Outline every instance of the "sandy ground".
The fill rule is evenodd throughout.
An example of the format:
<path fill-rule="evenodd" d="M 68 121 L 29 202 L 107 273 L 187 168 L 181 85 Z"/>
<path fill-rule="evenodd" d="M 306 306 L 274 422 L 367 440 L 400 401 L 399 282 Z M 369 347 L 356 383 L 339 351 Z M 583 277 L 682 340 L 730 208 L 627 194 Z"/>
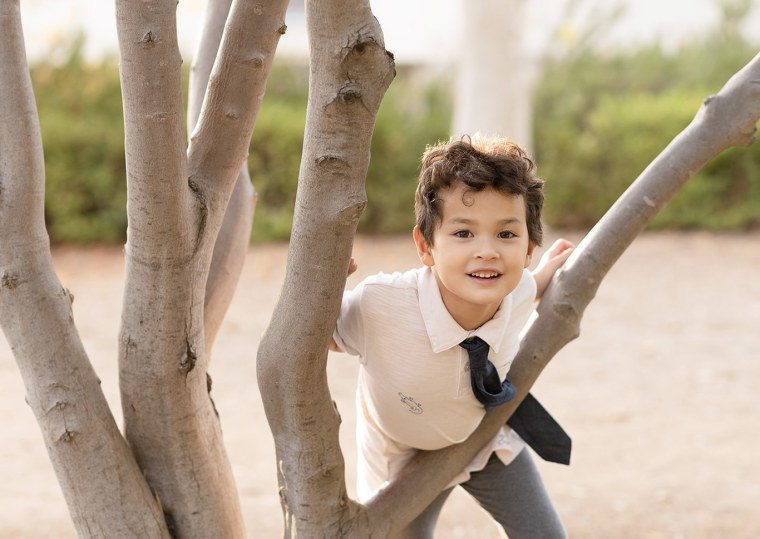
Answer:
<path fill-rule="evenodd" d="M 574 453 L 571 467 L 538 463 L 572 538 L 702 539 L 709 538 L 749 539 L 760 537 L 760 251 L 760 232 L 745 235 L 647 234 L 637 240 L 611 271 L 583 318 L 581 338 L 567 346 L 547 368 L 533 391 L 573 435 Z M 286 253 L 283 244 L 252 249 L 236 297 L 218 339 L 211 370 L 216 400 L 251 537 L 271 538 L 280 536 L 281 518 L 277 495 L 273 444 L 264 417 L 255 378 L 255 352 L 281 286 Z M 0 538 L 67 538 L 76 537 L 31 412 L 24 402 L 24 390 L 6 340 L 0 338 L 0 408 L 5 442 L 0 445 Z M 115 360 L 123 270 L 120 249 L 58 249 L 54 255 L 60 278 L 76 297 L 74 307 L 77 324 L 113 409 L 119 410 Z M 361 267 L 348 286 L 370 272 L 404 269 L 418 263 L 408 238 L 359 238 L 355 251 Z M 349 482 L 354 479 L 353 390 L 357 367 L 351 357 L 336 354 L 329 362 L 330 385 L 343 417 L 342 438 Z M 466 495 L 455 493 L 443 511 L 436 538 L 498 538 L 493 526 Z"/>

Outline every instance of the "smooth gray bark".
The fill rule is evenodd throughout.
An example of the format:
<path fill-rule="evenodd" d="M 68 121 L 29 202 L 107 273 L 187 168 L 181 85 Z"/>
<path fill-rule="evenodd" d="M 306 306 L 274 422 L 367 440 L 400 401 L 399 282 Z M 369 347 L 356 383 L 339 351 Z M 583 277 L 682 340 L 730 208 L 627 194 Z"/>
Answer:
<path fill-rule="evenodd" d="M 217 333 L 232 299 L 248 250 L 256 200 L 256 193 L 250 181 L 247 163 L 244 161 L 228 204 L 222 225 L 215 243 L 210 269 L 206 284 L 206 294 L 204 308 L 204 329 L 206 353 L 210 354 Z M 207 4 L 202 32 L 193 61 L 190 78 L 188 102 L 188 130 L 193 131 L 196 127 L 212 70 L 221 42 L 226 22 L 231 8 L 232 0 L 210 0 Z"/>
<path fill-rule="evenodd" d="M 369 162 L 370 141 L 379 104 L 395 73 L 392 57 L 385 49 L 380 27 L 371 12 L 368 1 L 329 0 L 306 2 L 310 50 L 310 76 L 306 126 L 292 236 L 283 291 L 258 351 L 258 379 L 268 421 L 275 439 L 281 500 L 285 516 L 285 537 L 361 537 L 368 532 L 361 507 L 347 497 L 343 460 L 338 441 L 339 416 L 327 388 L 326 371 L 327 351 L 340 303 L 356 225 L 365 204 L 364 182 Z"/>
<path fill-rule="evenodd" d="M 278 0 L 256 3 L 237 1 L 232 7 L 189 148 L 186 143 L 180 82 L 180 59 L 176 38 L 176 1 L 163 0 L 146 3 L 139 0 L 118 0 L 117 10 L 127 162 L 129 228 L 126 250 L 126 277 L 119 359 L 125 434 L 151 487 L 157 492 L 173 532 L 183 537 L 243 537 L 245 533 L 233 476 L 224 448 L 219 421 L 208 393 L 205 315 L 206 281 L 216 240 L 234 186 L 245 157 L 276 46 L 283 31 L 286 2 Z"/>
<path fill-rule="evenodd" d="M 72 296 L 61 284 L 54 271 L 44 220 L 44 161 L 38 118 L 25 54 L 18 0 L 11 0 L 0 3 L 0 34 L 4 42 L 0 50 L 0 232 L 0 324 L 14 353 L 25 385 L 26 399 L 38 422 L 53 466 L 74 523 L 81 537 L 168 537 L 161 511 L 114 420 L 73 322 Z"/>

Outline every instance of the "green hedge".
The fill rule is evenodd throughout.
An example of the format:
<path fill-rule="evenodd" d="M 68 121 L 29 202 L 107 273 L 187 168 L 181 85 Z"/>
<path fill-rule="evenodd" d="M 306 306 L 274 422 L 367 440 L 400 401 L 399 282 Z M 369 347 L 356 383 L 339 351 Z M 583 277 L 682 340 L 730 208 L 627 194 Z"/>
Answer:
<path fill-rule="evenodd" d="M 451 118 L 450 98 L 442 81 L 421 83 L 401 72 L 388 91 L 379 110 L 371 147 L 371 159 L 366 184 L 368 203 L 359 224 L 359 231 L 375 234 L 409 232 L 414 224 L 413 199 L 417 178 L 419 159 L 427 144 L 447 137 Z M 305 122 L 307 75 L 306 69 L 292 66 L 279 66 L 271 75 L 265 98 L 252 139 L 248 163 L 252 181 L 259 195 L 253 230 L 253 242 L 288 238 L 292 221 Z"/>
<path fill-rule="evenodd" d="M 712 32 L 684 46 L 675 54 L 667 54 L 654 44 L 626 54 L 606 54 L 587 48 L 547 62 L 535 96 L 535 144 L 539 173 L 547 179 L 545 221 L 556 227 L 587 228 L 593 225 L 628 186 L 692 119 L 704 99 L 719 90 L 727 80 L 756 54 L 757 47 L 743 40 L 737 27 L 746 14 L 739 11 L 724 14 L 723 22 Z M 747 229 L 760 225 L 760 147 L 756 144 L 746 149 L 731 149 L 721 154 L 696 175 L 652 223 L 653 228 Z"/>
<path fill-rule="evenodd" d="M 119 77 L 113 58 L 91 66 L 82 61 L 81 41 L 76 43 L 66 64 L 60 66 L 38 65 L 31 70 L 40 119 L 45 156 L 46 172 L 45 214 L 47 226 L 52 242 L 59 243 L 123 242 L 126 234 L 126 198 L 124 138 Z"/>
<path fill-rule="evenodd" d="M 691 119 L 705 97 L 717 91 L 726 80 L 755 54 L 756 48 L 741 40 L 728 25 L 671 55 L 652 45 L 628 54 L 600 54 L 589 48 L 546 61 L 535 97 L 535 149 L 540 174 L 547 179 L 546 221 L 551 226 L 582 228 L 592 226 L 622 192 Z M 46 218 L 51 240 L 56 243 L 124 242 L 126 226 L 126 196 L 122 114 L 118 73 L 114 58 L 92 65 L 81 60 L 81 40 L 72 47 L 68 62 L 60 66 L 44 64 L 33 66 L 32 75 L 40 116 L 47 168 Z M 413 197 L 420 156 L 426 145 L 447 137 L 451 115 L 450 80 L 417 80 L 415 72 L 401 71 L 385 97 L 378 116 L 367 183 L 368 206 L 360 222 L 360 230 L 369 233 L 407 232 L 413 225 Z M 253 232 L 253 241 L 284 239 L 289 236 L 302 145 L 307 85 L 305 68 L 277 64 L 271 76 L 250 149 L 249 166 L 259 197 Z M 656 219 L 652 226 L 664 228 L 744 229 L 760 225 L 760 148 L 727 150 L 707 166 Z"/>

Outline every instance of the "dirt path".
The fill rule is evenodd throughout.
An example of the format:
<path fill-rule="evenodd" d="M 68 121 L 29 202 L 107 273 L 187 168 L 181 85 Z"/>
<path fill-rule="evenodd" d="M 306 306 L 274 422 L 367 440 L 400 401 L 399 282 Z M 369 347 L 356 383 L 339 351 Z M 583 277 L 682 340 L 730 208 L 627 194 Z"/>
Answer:
<path fill-rule="evenodd" d="M 760 538 L 760 278 L 760 233 L 742 235 L 648 234 L 638 239 L 612 270 L 584 316 L 581 338 L 567 346 L 546 370 L 534 391 L 574 437 L 573 463 L 569 468 L 539 463 L 550 491 L 573 538 L 653 539 Z M 286 253 L 283 245 L 257 247 L 249 256 L 239 290 L 218 339 L 211 368 L 214 392 L 251 537 L 278 538 L 281 530 L 273 446 L 260 402 L 255 377 L 255 351 L 281 286 Z M 0 538 L 67 538 L 75 536 L 31 411 L 25 404 L 22 384 L 7 343 L 0 337 L 0 403 L 5 441 L 0 447 Z M 119 410 L 115 360 L 123 270 L 120 249 L 61 249 L 54 254 L 61 281 L 75 294 L 75 320 L 114 410 Z M 418 263 L 409 238 L 359 239 L 355 251 L 361 267 L 348 286 L 370 272 L 404 269 Z M 351 357 L 336 354 L 329 362 L 330 385 L 343 417 L 342 438 L 350 481 L 354 479 L 353 390 L 356 367 Z M 496 539 L 499 534 L 465 495 L 454 495 L 444 509 L 436 538 Z"/>

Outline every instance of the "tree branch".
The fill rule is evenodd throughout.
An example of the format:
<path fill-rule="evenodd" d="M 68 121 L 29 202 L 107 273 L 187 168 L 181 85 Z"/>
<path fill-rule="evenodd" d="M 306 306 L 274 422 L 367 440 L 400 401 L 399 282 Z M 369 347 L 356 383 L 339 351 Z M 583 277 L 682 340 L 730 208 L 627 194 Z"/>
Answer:
<path fill-rule="evenodd" d="M 547 290 L 538 309 L 538 317 L 524 338 L 509 375 L 518 390 L 516 398 L 485 417 L 476 431 L 464 443 L 438 451 L 419 453 L 392 483 L 366 505 L 373 525 L 395 534 L 415 518 L 494 435 L 515 410 L 547 364 L 560 349 L 580 334 L 580 320 L 587 305 L 593 298 L 604 276 L 634 239 L 696 172 L 723 150 L 736 145 L 746 146 L 752 142 L 756 124 L 760 118 L 760 53 L 740 71 L 730 79 L 718 94 L 707 99 L 689 126 L 676 137 L 620 198 L 581 243 Z"/>
<path fill-rule="evenodd" d="M 17 360 L 26 390 L 26 399 L 39 423 L 47 449 L 75 526 L 80 536 L 126 537 L 169 537 L 163 515 L 114 420 L 74 325 L 71 304 L 74 298 L 60 283 L 54 271 L 44 221 L 44 160 L 37 113 L 25 55 L 18 0 L 0 3 L 0 34 L 5 37 L 0 56 L 0 186 L 0 229 L 3 239 L 0 243 L 0 322 Z"/>
<path fill-rule="evenodd" d="M 126 129 L 130 228 L 137 232 L 128 234 L 126 290 L 121 332 L 120 375 L 126 434 L 152 486 L 156 489 L 176 534 L 191 537 L 243 537 L 244 531 L 234 481 L 223 445 L 218 418 L 208 394 L 206 370 L 208 363 L 204 330 L 206 285 L 213 249 L 236 178 L 244 160 L 274 50 L 283 28 L 286 0 L 234 3 L 187 154 L 181 117 L 180 64 L 176 38 L 176 1 L 118 0 L 117 7 Z M 240 238 L 240 220 L 229 227 Z M 206 42 L 214 43 L 218 37 L 209 32 Z"/>
<path fill-rule="evenodd" d="M 204 221 L 196 206 L 202 205 L 187 184 L 186 144 L 180 69 L 182 63 L 176 37 L 176 1 L 166 0 L 147 2 L 136 0 L 117 0 L 115 5 L 120 54 L 121 87 L 125 122 L 125 139 L 128 195 L 128 229 L 127 256 L 138 263 L 152 265 L 187 263 L 197 247 L 198 238 L 202 235 Z M 186 226 L 192 221 L 193 227 Z"/>
<path fill-rule="evenodd" d="M 208 86 L 197 124 L 192 134 L 188 153 L 189 165 L 189 177 L 208 202 L 211 215 L 220 222 L 240 169 L 248 154 L 248 147 L 265 89 L 266 81 L 280 36 L 285 32 L 284 16 L 288 0 L 267 0 L 260 2 L 237 1 L 233 3 L 218 55 L 209 79 Z"/>
<path fill-rule="evenodd" d="M 325 371 L 328 345 L 337 317 L 357 221 L 365 204 L 364 183 L 369 161 L 370 140 L 380 102 L 395 73 L 392 57 L 384 48 L 382 34 L 367 1 L 330 0 L 306 2 L 310 50 L 310 78 L 305 139 L 285 283 L 269 327 L 260 344 L 258 356 L 258 379 L 268 421 L 273 431 L 277 453 L 281 499 L 285 516 L 285 537 L 360 537 L 361 524 L 367 524 L 360 506 L 348 500 L 345 486 L 344 465 L 338 442 L 338 416 L 328 390 Z"/>
<path fill-rule="evenodd" d="M 225 451 L 219 422 L 208 394 L 203 328 L 205 285 L 213 244 L 224 209 L 215 211 L 201 185 L 188 175 L 180 70 L 181 63 L 176 36 L 176 0 L 117 0 L 116 8 L 119 39 L 127 164 L 129 230 L 126 251 L 126 278 L 119 353 L 120 380 L 126 437 L 151 486 L 158 494 L 173 535 L 185 537 L 244 537 L 245 531 L 233 476 Z"/>
<path fill-rule="evenodd" d="M 216 59 L 230 9 L 233 0 L 208 0 L 202 27 L 202 32 L 193 59 L 190 76 L 188 98 L 188 129 L 192 132 L 197 125 L 211 72 Z"/>
<path fill-rule="evenodd" d="M 215 245 L 206 286 L 204 321 L 205 349 L 209 356 L 215 338 L 234 293 L 249 246 L 251 229 L 255 207 L 256 195 L 250 180 L 247 164 L 244 160 L 231 195 Z M 188 125 L 191 131 L 195 129 L 201 110 L 211 72 L 219 49 L 225 25 L 231 6 L 231 0 L 210 0 L 207 5 L 202 34 L 193 62 L 190 81 L 188 108 Z"/>
<path fill-rule="evenodd" d="M 210 356 L 213 344 L 234 295 L 249 247 L 256 202 L 256 194 L 250 180 L 246 162 L 241 169 L 225 212 L 223 222 L 215 243 L 207 280 L 204 307 L 204 329 L 206 354 Z"/>

